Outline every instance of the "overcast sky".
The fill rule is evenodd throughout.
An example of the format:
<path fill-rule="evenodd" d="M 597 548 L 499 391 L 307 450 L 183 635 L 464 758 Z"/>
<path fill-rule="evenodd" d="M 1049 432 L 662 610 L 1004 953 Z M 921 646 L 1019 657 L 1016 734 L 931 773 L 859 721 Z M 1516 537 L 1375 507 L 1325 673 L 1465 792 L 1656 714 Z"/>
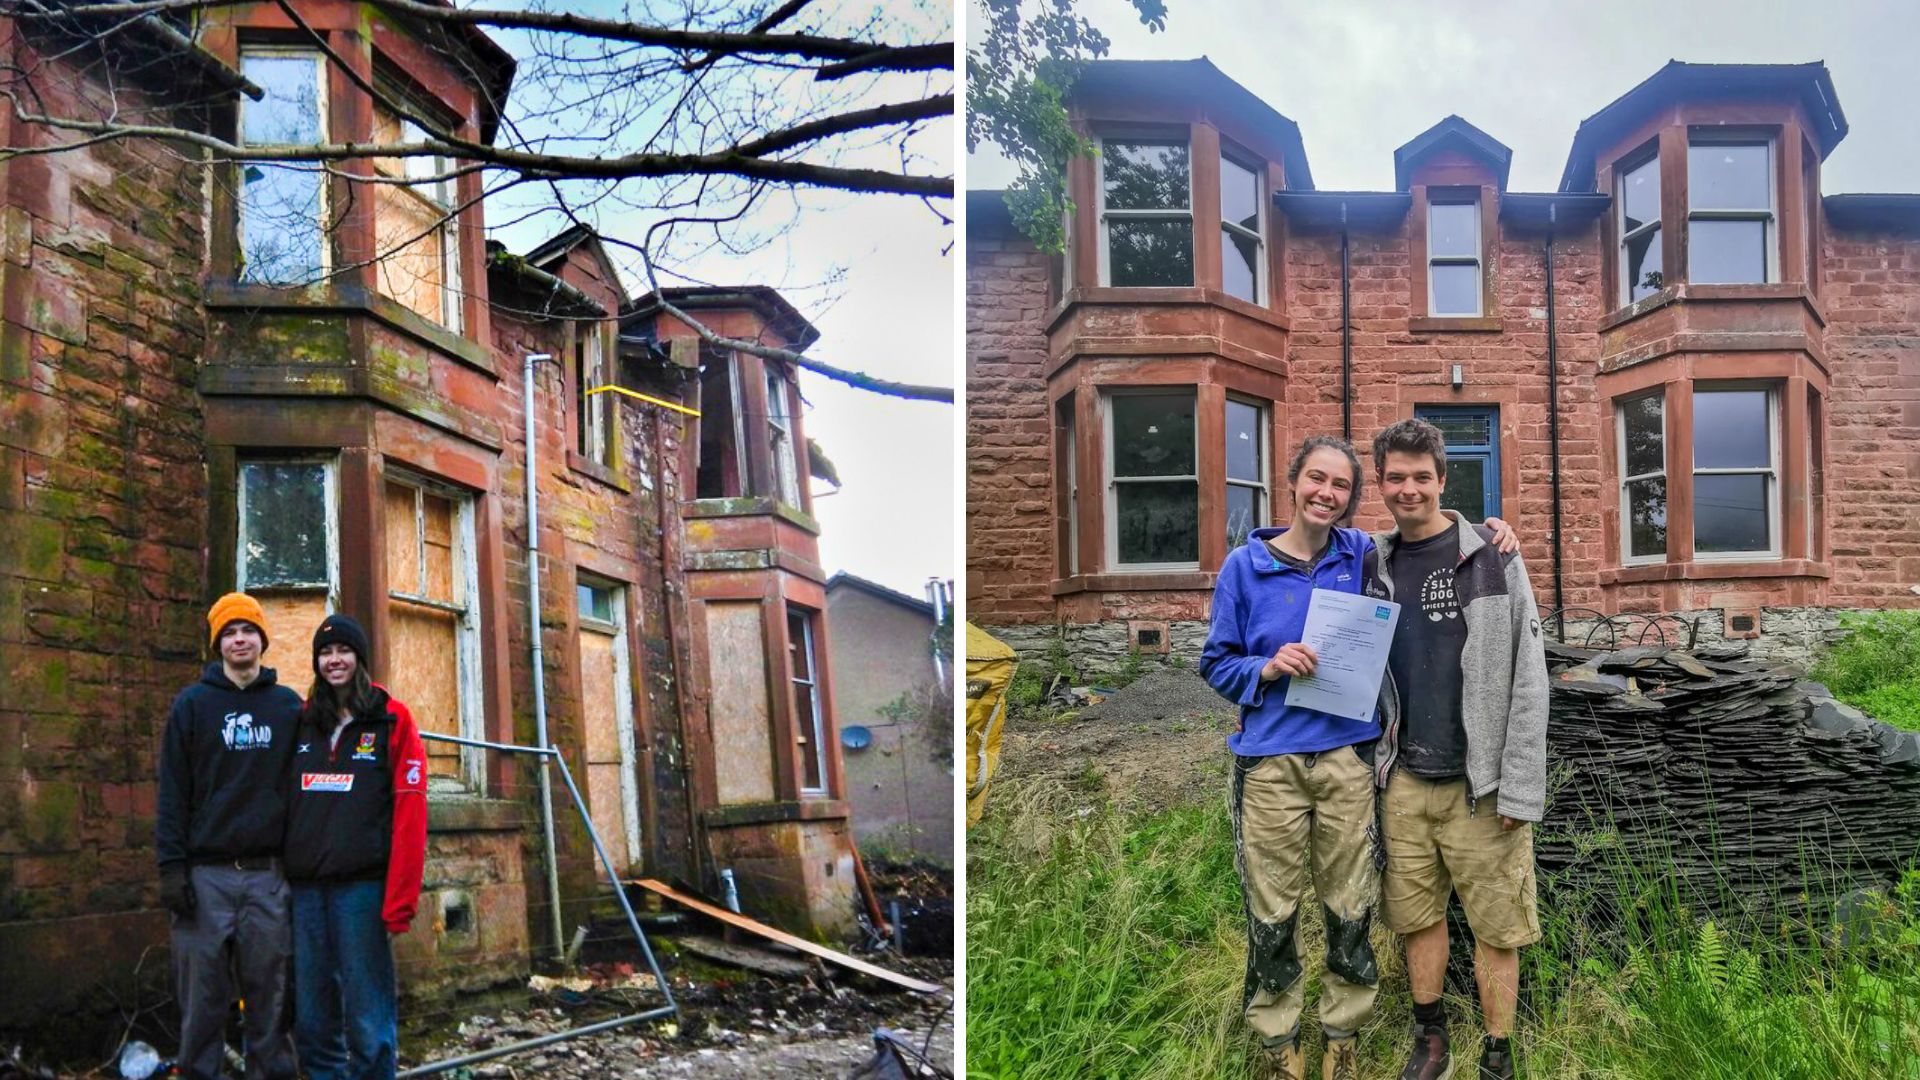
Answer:
<path fill-rule="evenodd" d="M 1910 0 L 1829 0 L 1823 3 L 1621 0 L 1581 3 L 1528 0 L 1347 0 L 1339 3 L 1288 1 L 1253 3 L 1170 0 L 1167 31 L 1150 35 L 1124 0 L 1081 0 L 1079 9 L 1112 39 L 1114 59 L 1187 59 L 1203 56 L 1300 126 L 1316 187 L 1327 190 L 1392 190 L 1392 151 L 1449 113 L 1457 113 L 1513 149 L 1510 190 L 1554 191 L 1577 125 L 1670 60 L 1725 63 L 1827 63 L 1851 132 L 1824 164 L 1823 192 L 1920 192 L 1920 4 Z M 967 188 L 1002 188 L 1014 174 L 996 154 L 981 153 L 968 160 Z"/>
<path fill-rule="evenodd" d="M 767 200 L 766 227 L 794 226 L 746 256 L 715 249 L 676 266 L 697 280 L 726 285 L 772 284 L 820 330 L 820 339 L 806 351 L 826 363 L 908 383 L 955 385 L 954 255 L 943 255 L 955 232 L 917 198 L 810 191 Z M 822 560 L 828 572 L 844 570 L 918 597 L 928 577 L 954 577 L 957 405 L 905 401 L 851 389 L 814 374 L 802 373 L 806 433 L 820 444 L 841 475 L 842 490 L 820 498 L 831 486 L 814 480 Z M 813 5 L 791 28 L 845 33 L 883 3 L 892 19 L 913 21 L 927 40 L 952 40 L 954 19 L 943 0 L 844 0 Z M 914 173 L 954 174 L 957 138 L 951 121 L 931 123 L 913 140 Z M 501 229 L 494 237 L 523 253 L 566 226 L 566 221 L 550 216 Z M 597 226 L 605 233 L 639 241 L 654 215 L 632 210 L 600 214 Z M 899 148 L 887 146 L 843 160 L 840 164 L 899 169 Z M 886 88 L 887 100 L 910 101 L 929 92 L 924 76 L 902 77 Z M 576 0 L 552 7 L 618 18 L 623 5 L 615 0 Z M 489 220 L 507 222 L 511 208 L 537 198 L 535 192 L 506 197 Z M 527 45 L 515 32 L 494 32 L 501 45 L 518 52 Z M 628 281 L 633 296 L 649 291 L 643 280 Z M 796 198 L 803 210 L 796 218 L 790 208 Z"/>

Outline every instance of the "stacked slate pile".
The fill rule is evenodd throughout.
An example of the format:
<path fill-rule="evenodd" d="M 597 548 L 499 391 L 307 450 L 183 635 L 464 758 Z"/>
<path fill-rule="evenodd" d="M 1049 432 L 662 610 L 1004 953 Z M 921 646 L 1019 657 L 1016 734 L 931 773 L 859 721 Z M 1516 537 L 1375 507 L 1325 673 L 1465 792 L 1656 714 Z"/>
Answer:
<path fill-rule="evenodd" d="M 1731 905 L 1759 917 L 1792 917 L 1859 886 L 1889 884 L 1920 855 L 1920 736 L 1888 727 L 1837 701 L 1794 666 L 1746 659 L 1743 644 L 1706 645 L 1689 651 L 1657 645 L 1608 651 L 1550 644 L 1549 805 L 1546 820 L 1535 834 L 1539 868 L 1547 887 L 1603 897 L 1617 890 L 1622 860 L 1634 866 L 1634 881 L 1676 885 L 1688 902 L 1715 909 Z"/>

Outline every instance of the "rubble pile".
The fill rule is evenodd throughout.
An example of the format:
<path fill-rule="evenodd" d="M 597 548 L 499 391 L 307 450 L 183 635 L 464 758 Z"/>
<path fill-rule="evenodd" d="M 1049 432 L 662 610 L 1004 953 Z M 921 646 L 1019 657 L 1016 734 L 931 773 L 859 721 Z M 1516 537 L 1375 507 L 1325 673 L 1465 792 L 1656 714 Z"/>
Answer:
<path fill-rule="evenodd" d="M 1794 666 L 1748 659 L 1738 643 L 1682 650 L 1655 645 L 1609 651 L 1550 644 L 1549 809 L 1535 840 L 1539 867 L 1547 886 L 1605 895 L 1618 888 L 1622 855 L 1636 867 L 1641 882 L 1673 883 L 1687 900 L 1714 907 L 1732 903 L 1752 914 L 1784 917 L 1815 906 L 1855 887 L 1892 882 L 1920 851 L 1920 735 L 1890 728 L 1837 701 Z"/>

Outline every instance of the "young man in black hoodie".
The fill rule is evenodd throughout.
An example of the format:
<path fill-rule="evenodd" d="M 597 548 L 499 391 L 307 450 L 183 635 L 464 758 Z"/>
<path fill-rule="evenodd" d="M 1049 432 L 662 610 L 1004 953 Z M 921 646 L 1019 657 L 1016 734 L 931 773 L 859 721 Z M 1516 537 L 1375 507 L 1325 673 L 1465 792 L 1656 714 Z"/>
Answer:
<path fill-rule="evenodd" d="M 228 964 L 237 972 L 246 1013 L 247 1080 L 295 1080 L 296 1066 L 290 1034 L 287 989 L 292 947 L 289 891 L 279 860 L 286 818 L 288 776 L 301 700 L 295 692 L 277 684 L 274 670 L 260 665 L 268 643 L 261 604 L 243 593 L 230 593 L 217 600 L 208 614 L 211 643 L 221 657 L 174 700 L 163 738 L 156 825 L 162 903 L 172 914 L 171 941 L 176 993 L 182 1011 L 179 1062 L 189 1080 L 219 1080 L 222 1074 L 225 1023 L 234 994 Z"/>

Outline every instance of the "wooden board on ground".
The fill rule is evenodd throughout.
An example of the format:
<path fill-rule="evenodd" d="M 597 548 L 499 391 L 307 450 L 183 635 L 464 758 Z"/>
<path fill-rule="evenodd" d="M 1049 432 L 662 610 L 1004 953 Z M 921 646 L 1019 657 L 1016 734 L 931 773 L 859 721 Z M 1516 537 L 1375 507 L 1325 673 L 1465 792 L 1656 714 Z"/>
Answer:
<path fill-rule="evenodd" d="M 942 991 L 942 986 L 913 979 L 887 970 L 849 955 L 827 948 L 680 892 L 665 883 L 652 879 L 643 879 L 630 882 L 691 909 L 802 952 L 828 961 L 837 965 L 919 993 L 936 993 Z"/>
<path fill-rule="evenodd" d="M 768 951 L 704 936 L 689 936 L 675 938 L 681 949 L 700 958 L 772 977 L 790 980 L 803 979 L 813 972 L 813 964 L 795 957 L 776 954 Z"/>

